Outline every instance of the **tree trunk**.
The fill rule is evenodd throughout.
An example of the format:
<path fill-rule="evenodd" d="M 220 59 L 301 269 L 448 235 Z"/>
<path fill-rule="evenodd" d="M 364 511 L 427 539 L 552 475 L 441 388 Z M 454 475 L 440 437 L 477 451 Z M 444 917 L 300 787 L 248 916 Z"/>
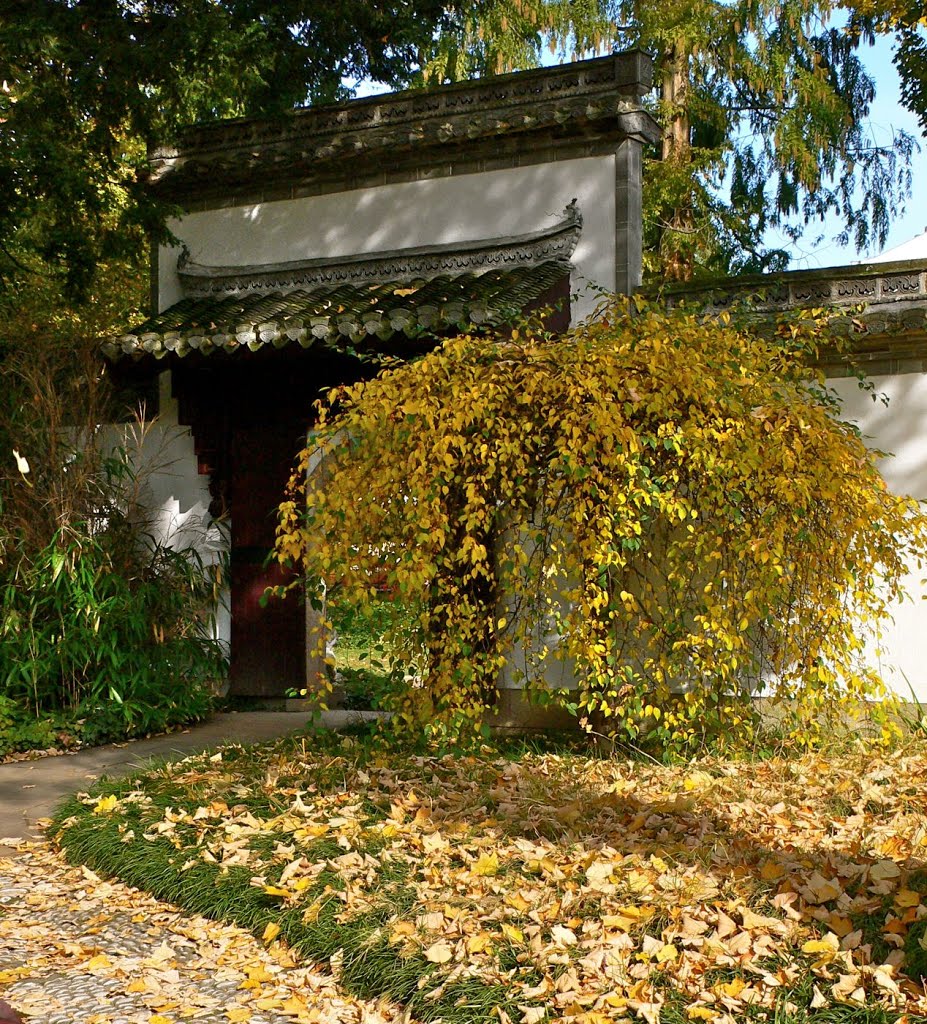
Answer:
<path fill-rule="evenodd" d="M 660 247 L 666 279 L 678 281 L 691 279 L 694 257 L 691 240 L 694 227 L 689 192 L 681 184 L 688 179 L 685 170 L 691 159 L 690 124 L 688 109 L 688 54 L 680 47 L 673 47 L 664 55 L 662 75 L 662 95 L 665 121 L 663 130 L 662 157 L 672 181 L 679 183 L 674 205 L 666 207 L 661 213 Z"/>

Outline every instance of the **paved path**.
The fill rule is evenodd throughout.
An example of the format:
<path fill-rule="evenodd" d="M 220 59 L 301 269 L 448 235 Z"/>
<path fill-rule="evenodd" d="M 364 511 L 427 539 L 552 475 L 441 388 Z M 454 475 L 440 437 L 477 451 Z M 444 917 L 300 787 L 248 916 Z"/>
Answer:
<path fill-rule="evenodd" d="M 21 845 L 14 860 L 0 858 L 0 995 L 22 1013 L 28 1024 L 206 1024 L 384 1024 L 401 1019 L 397 1009 L 383 1003 L 366 1003 L 345 995 L 329 973 L 293 961 L 285 949 L 274 943 L 267 945 L 241 929 L 180 912 L 122 884 L 101 879 L 86 869 L 69 867 L 45 844 Z"/>
<path fill-rule="evenodd" d="M 22 1013 L 29 1024 L 178 1024 L 189 1019 L 204 1024 L 386 1024 L 399 1019 L 399 1011 L 383 1003 L 367 1003 L 345 996 L 330 975 L 294 961 L 276 942 L 268 946 L 240 929 L 185 914 L 127 886 L 102 879 L 85 868 L 72 868 L 44 842 L 29 841 L 39 832 L 36 821 L 49 815 L 62 798 L 93 783 L 100 775 L 126 772 L 154 757 L 179 756 L 225 742 L 256 742 L 273 739 L 306 725 L 309 715 L 297 712 L 251 712 L 216 715 L 209 723 L 169 736 L 83 751 L 75 754 L 0 765 L 0 838 L 10 842 L 0 848 L 0 995 Z M 336 728 L 362 717 L 359 713 L 327 712 L 322 723 Z"/>
<path fill-rule="evenodd" d="M 117 775 L 128 771 L 154 757 L 180 756 L 225 742 L 258 742 L 274 739 L 304 726 L 310 717 L 308 712 L 241 712 L 216 715 L 207 723 L 170 735 L 118 745 L 90 749 L 72 754 L 0 765 L 0 854 L 11 852 L 9 847 L 2 847 L 4 838 L 38 838 L 37 821 L 50 815 L 65 796 L 87 787 L 104 774 Z M 362 713 L 331 711 L 323 715 L 324 725 L 336 728 L 363 717 Z"/>

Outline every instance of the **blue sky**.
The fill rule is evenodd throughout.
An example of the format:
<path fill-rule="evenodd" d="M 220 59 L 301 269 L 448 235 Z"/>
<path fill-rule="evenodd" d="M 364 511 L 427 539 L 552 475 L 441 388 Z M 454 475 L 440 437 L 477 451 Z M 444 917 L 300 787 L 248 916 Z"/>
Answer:
<path fill-rule="evenodd" d="M 893 129 L 907 131 L 919 141 L 922 150 L 912 158 L 913 185 L 911 197 L 907 200 L 905 212 L 892 224 L 885 248 L 891 248 L 925 231 L 927 227 L 927 139 L 924 138 L 914 115 L 901 105 L 898 74 L 892 63 L 892 45 L 888 39 L 878 39 L 874 47 L 866 47 L 859 52 L 863 62 L 876 84 L 876 97 L 870 112 L 871 130 L 876 141 L 883 144 L 890 139 Z M 830 240 L 839 230 L 839 224 L 834 223 L 829 229 L 825 226 L 826 237 L 819 246 L 812 248 L 809 242 L 792 248 L 792 267 L 796 269 L 846 264 L 879 254 L 878 246 L 858 254 L 853 245 L 843 248 Z"/>

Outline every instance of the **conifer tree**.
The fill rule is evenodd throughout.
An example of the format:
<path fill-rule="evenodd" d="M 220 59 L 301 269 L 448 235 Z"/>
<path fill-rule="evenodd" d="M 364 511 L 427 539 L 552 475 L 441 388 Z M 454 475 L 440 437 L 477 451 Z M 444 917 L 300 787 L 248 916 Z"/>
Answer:
<path fill-rule="evenodd" d="M 424 69 L 433 78 L 463 77 L 485 69 L 501 71 L 539 62 L 548 48 L 561 60 L 639 45 L 657 58 L 656 113 L 663 126 L 663 139 L 646 169 L 646 251 L 650 274 L 681 279 L 700 273 L 755 272 L 785 267 L 788 253 L 765 242 L 769 228 L 779 229 L 787 243 L 820 229 L 825 219 L 835 214 L 841 225 L 838 241 L 860 249 L 885 240 L 890 221 L 900 209 L 910 187 L 909 161 L 914 140 L 899 132 L 889 146 L 875 145 L 865 127 L 876 87 L 859 57 L 860 32 L 847 30 L 833 0 L 692 0 L 684 3 L 647 0 L 495 0 L 464 22 L 461 31 L 440 38 Z"/>

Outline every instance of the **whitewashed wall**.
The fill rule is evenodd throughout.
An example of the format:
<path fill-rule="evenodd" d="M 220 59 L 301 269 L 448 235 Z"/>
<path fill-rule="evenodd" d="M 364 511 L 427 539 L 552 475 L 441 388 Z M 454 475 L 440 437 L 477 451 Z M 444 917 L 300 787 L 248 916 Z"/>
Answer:
<path fill-rule="evenodd" d="M 605 156 L 374 187 L 328 195 L 230 207 L 194 213 L 170 224 L 171 231 L 188 247 L 194 262 L 218 265 L 244 265 L 340 256 L 425 245 L 470 241 L 534 231 L 555 224 L 575 196 L 585 221 L 575 256 L 573 288 L 582 292 L 573 306 L 574 322 L 590 315 L 598 301 L 597 289 L 612 290 L 614 283 L 615 239 L 615 157 Z M 927 501 L 927 373 L 874 378 L 877 393 L 889 396 L 888 406 L 859 389 L 854 379 L 837 379 L 829 382 L 841 396 L 846 417 L 857 422 L 872 447 L 895 453 L 880 466 L 891 489 Z M 207 480 L 198 476 L 190 431 L 176 426 L 176 409 L 166 386 L 163 390 L 159 430 L 168 439 L 171 467 L 151 480 L 152 502 L 163 537 L 172 536 L 179 542 L 208 506 Z M 927 700 L 927 587 L 914 569 L 907 583 L 912 600 L 896 608 L 883 642 L 888 655 L 879 660 L 886 681 L 902 694 L 909 695 L 908 681 L 921 701 Z M 162 247 L 159 259 L 159 304 L 162 311 L 182 297 L 176 266 L 180 248 Z M 220 636 L 228 640 L 228 605 L 220 613 Z"/>
<path fill-rule="evenodd" d="M 890 457 L 880 460 L 880 469 L 891 491 L 927 502 L 927 374 L 912 373 L 870 378 L 875 387 L 875 396 L 860 389 L 856 380 L 847 378 L 830 380 L 829 384 L 841 398 L 844 417 L 857 424 L 871 448 L 892 453 Z M 927 568 L 922 571 L 913 566 L 905 584 L 911 599 L 893 608 L 892 622 L 886 628 L 882 643 L 885 654 L 881 657 L 871 650 L 870 655 L 880 669 L 887 684 L 902 696 L 910 699 L 912 688 L 919 702 L 927 702 L 927 583 Z"/>
<path fill-rule="evenodd" d="M 215 564 L 228 549 L 228 536 L 223 527 L 212 522 L 208 512 L 210 500 L 208 477 L 199 475 L 192 431 L 178 423 L 176 402 L 170 394 L 169 371 L 160 374 L 160 412 L 158 417 L 142 429 L 136 424 L 106 426 L 109 443 L 114 447 L 123 446 L 132 460 L 139 479 L 138 504 L 147 511 L 145 529 L 153 541 L 177 549 L 195 549 L 205 564 Z M 228 648 L 230 637 L 230 603 L 227 586 L 216 610 L 215 636 Z"/>
<path fill-rule="evenodd" d="M 551 226 L 563 218 L 564 209 L 575 197 L 585 222 L 574 257 L 573 291 L 581 294 L 573 307 L 574 321 L 590 315 L 598 303 L 600 290 L 614 288 L 615 238 L 615 158 L 607 156 L 403 183 L 306 198 L 236 206 L 192 213 L 168 225 L 196 262 L 214 265 L 247 265 L 356 254 L 522 234 Z M 176 404 L 170 396 L 169 375 L 162 375 L 161 414 L 151 439 L 150 456 L 166 464 L 152 479 L 148 506 L 152 509 L 159 538 L 179 545 L 193 541 L 205 558 L 217 557 L 213 548 L 228 544 L 228 536 L 217 540 L 214 529 L 205 539 L 193 537 L 204 521 L 209 501 L 207 479 L 199 477 L 189 429 L 177 426 Z M 159 310 L 164 309 L 183 298 L 176 267 L 180 247 L 162 247 L 159 254 Z M 219 615 L 219 636 L 227 642 L 230 632 L 227 594 Z"/>
<path fill-rule="evenodd" d="M 195 212 L 168 225 L 177 238 L 187 245 L 194 261 L 210 265 L 244 265 L 341 256 L 426 245 L 461 242 L 525 233 L 548 227 L 562 219 L 564 209 L 575 197 L 584 218 L 582 234 L 572 261 L 576 269 L 572 287 L 584 293 L 574 308 L 574 320 L 585 318 L 599 301 L 589 285 L 613 291 L 615 268 L 615 157 L 611 155 L 373 187 L 333 194 Z M 159 256 L 159 298 L 162 311 L 183 297 L 175 268 L 180 249 L 164 247 Z"/>

